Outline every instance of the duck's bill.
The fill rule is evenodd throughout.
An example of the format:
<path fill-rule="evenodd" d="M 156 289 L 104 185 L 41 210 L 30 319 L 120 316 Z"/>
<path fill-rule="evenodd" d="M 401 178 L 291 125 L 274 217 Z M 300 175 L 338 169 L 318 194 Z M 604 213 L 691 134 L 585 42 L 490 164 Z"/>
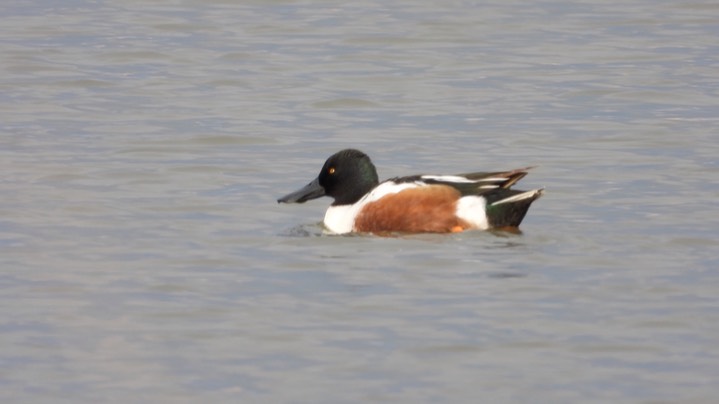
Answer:
<path fill-rule="evenodd" d="M 282 197 L 278 199 L 278 203 L 303 203 L 309 200 L 316 199 L 325 196 L 325 190 L 319 183 L 319 178 L 317 178 L 311 182 L 304 187 L 296 191 Z"/>

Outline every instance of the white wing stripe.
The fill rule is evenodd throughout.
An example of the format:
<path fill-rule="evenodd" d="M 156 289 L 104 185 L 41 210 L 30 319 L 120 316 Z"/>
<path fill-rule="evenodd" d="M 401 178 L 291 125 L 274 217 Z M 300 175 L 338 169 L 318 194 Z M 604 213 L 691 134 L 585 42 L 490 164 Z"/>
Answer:
<path fill-rule="evenodd" d="M 502 204 L 506 203 L 515 202 L 533 197 L 537 194 L 540 194 L 544 191 L 541 189 L 536 189 L 534 190 L 528 191 L 506 198 L 492 203 L 491 206 Z"/>

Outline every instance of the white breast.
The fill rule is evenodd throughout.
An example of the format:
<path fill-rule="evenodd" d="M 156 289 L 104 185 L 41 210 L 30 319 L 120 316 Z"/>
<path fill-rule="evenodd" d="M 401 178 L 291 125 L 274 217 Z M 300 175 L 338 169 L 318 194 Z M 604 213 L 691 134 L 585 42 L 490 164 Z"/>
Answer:
<path fill-rule="evenodd" d="M 355 208 L 357 204 L 352 205 L 347 205 L 331 206 L 328 208 L 324 217 L 324 225 L 331 233 L 340 234 L 348 233 L 352 231 L 357 212 Z"/>

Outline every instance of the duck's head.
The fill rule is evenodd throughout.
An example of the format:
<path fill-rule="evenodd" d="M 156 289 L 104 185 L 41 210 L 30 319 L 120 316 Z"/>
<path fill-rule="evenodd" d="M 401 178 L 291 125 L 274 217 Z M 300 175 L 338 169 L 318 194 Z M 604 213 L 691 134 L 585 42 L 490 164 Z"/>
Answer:
<path fill-rule="evenodd" d="M 327 159 L 317 178 L 302 188 L 278 199 L 278 203 L 301 203 L 324 196 L 329 196 L 335 199 L 333 205 L 346 205 L 353 204 L 358 201 L 373 188 L 377 186 L 379 182 L 375 166 L 366 154 L 356 149 L 345 149 L 334 154 Z"/>

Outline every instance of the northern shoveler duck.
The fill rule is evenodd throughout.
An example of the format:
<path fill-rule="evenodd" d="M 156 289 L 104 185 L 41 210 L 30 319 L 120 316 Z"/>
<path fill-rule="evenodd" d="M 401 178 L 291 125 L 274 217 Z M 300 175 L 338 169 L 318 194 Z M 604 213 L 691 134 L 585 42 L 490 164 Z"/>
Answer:
<path fill-rule="evenodd" d="M 379 233 L 420 233 L 425 232 L 442 233 L 457 232 L 470 229 L 513 228 L 518 227 L 532 202 L 542 195 L 543 189 L 524 191 L 509 188 L 526 175 L 530 167 L 500 172 L 481 172 L 453 175 L 420 175 L 392 178 L 380 183 L 375 166 L 364 152 L 353 149 L 347 149 L 338 152 L 327 159 L 317 178 L 304 187 L 279 199 L 277 203 L 301 203 L 324 196 L 335 198 L 324 217 L 324 224 L 329 231 L 339 234 L 354 232 Z"/>

